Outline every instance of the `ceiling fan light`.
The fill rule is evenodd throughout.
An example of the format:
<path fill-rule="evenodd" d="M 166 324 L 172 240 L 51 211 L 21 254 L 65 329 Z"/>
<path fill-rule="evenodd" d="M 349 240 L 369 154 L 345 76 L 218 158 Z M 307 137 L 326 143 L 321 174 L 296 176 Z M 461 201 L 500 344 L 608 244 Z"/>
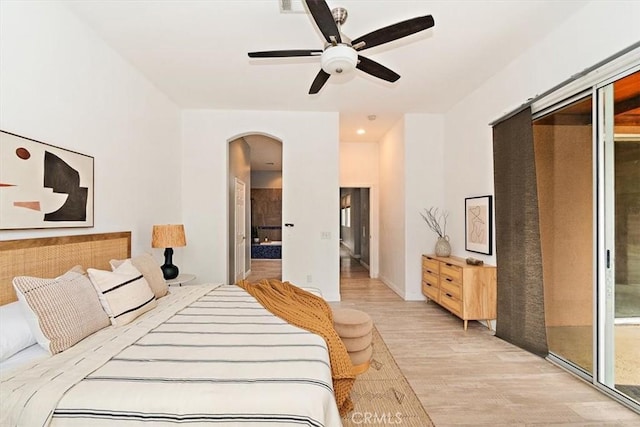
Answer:
<path fill-rule="evenodd" d="M 357 62 L 357 52 L 352 47 L 342 44 L 328 47 L 322 54 L 321 59 L 321 68 L 327 73 L 333 75 L 347 73 L 355 69 Z"/>

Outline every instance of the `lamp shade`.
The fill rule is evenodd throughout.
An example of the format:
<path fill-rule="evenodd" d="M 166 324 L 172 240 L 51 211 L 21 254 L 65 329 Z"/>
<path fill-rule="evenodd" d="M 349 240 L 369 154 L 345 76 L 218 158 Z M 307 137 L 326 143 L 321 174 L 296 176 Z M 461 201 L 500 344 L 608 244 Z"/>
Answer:
<path fill-rule="evenodd" d="M 332 75 L 350 72 L 356 68 L 358 60 L 358 56 L 356 50 L 349 46 L 342 44 L 328 47 L 321 55 L 321 68 L 327 73 Z"/>
<path fill-rule="evenodd" d="M 183 224 L 167 224 L 165 225 L 154 225 L 152 232 L 152 248 L 169 248 L 186 246 L 186 239 Z"/>

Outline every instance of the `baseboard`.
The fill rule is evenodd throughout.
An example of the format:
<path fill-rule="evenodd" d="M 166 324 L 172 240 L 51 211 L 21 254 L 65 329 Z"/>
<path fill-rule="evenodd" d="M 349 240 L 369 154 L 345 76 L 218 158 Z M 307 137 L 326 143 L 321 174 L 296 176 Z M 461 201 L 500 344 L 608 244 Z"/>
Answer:
<path fill-rule="evenodd" d="M 495 332 L 496 328 L 496 321 L 494 320 L 477 320 L 479 323 L 486 327 Z M 488 326 L 489 322 L 491 325 L 491 327 Z"/>
<path fill-rule="evenodd" d="M 399 296 L 404 300 L 404 296 L 398 287 L 390 280 L 384 276 L 381 275 L 379 278 L 382 282 Z"/>
<path fill-rule="evenodd" d="M 335 293 L 326 293 L 326 291 L 322 290 L 321 290 L 323 294 L 323 299 L 324 299 L 328 302 L 340 302 L 341 300 L 340 294 L 339 292 Z"/>
<path fill-rule="evenodd" d="M 412 293 L 408 293 L 405 298 L 406 301 L 423 301 L 426 299 L 424 295 L 420 292 L 421 293 L 417 293 L 411 292 Z"/>

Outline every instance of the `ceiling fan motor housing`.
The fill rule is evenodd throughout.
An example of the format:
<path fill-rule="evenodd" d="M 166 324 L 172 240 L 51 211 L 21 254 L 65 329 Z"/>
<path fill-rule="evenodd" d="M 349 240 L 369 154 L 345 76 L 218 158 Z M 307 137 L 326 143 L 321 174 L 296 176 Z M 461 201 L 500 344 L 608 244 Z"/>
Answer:
<path fill-rule="evenodd" d="M 321 68 L 327 73 L 331 75 L 347 73 L 355 69 L 357 64 L 358 54 L 352 47 L 344 44 L 339 44 L 335 46 L 330 46 L 322 53 L 321 60 Z"/>

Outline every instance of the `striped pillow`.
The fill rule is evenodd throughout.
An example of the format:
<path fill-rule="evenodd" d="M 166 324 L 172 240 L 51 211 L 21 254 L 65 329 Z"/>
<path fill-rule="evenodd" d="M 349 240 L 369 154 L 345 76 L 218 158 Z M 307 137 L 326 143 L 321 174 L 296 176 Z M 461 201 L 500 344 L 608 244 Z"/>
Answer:
<path fill-rule="evenodd" d="M 90 279 L 98 293 L 99 298 L 113 325 L 121 326 L 129 323 L 142 314 L 156 307 L 157 303 L 155 296 L 142 274 L 127 260 L 112 272 L 89 268 L 87 271 Z"/>
<path fill-rule="evenodd" d="M 109 326 L 109 319 L 102 306 L 94 288 L 88 278 L 84 275 L 71 271 L 55 279 L 48 279 L 22 276 L 14 277 L 13 282 L 19 301 L 25 309 L 25 313 L 32 314 L 33 320 L 29 325 L 41 346 L 52 354 L 58 353 L 67 349 L 84 338 L 105 327 Z"/>
<path fill-rule="evenodd" d="M 133 266 L 142 273 L 157 299 L 158 299 L 168 294 L 168 286 L 165 280 L 160 266 L 150 254 L 146 253 L 130 259 Z M 127 260 L 114 260 L 109 261 L 113 270 L 116 269 Z"/>

